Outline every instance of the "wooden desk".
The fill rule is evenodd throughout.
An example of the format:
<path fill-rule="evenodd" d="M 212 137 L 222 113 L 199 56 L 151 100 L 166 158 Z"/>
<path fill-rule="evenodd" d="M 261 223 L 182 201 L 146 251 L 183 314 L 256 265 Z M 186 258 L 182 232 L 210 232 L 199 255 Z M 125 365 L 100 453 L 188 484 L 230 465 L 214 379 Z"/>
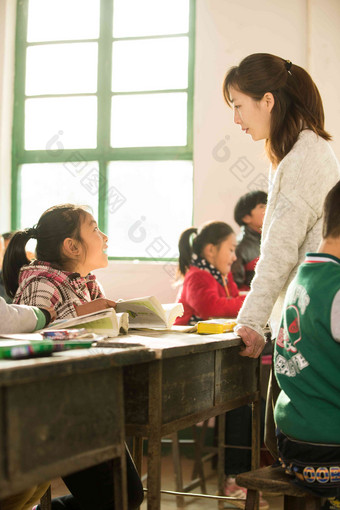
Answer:
<path fill-rule="evenodd" d="M 148 473 L 147 488 L 148 510 L 160 510 L 161 468 L 161 437 L 180 430 L 199 422 L 218 415 L 223 415 L 226 411 L 253 402 L 253 426 L 252 467 L 257 468 L 259 464 L 260 438 L 260 421 L 259 360 L 241 357 L 239 354 L 241 339 L 232 333 L 206 336 L 184 333 L 140 330 L 135 333 L 102 344 L 118 346 L 120 341 L 127 345 L 131 342 L 155 350 L 156 359 L 149 363 L 136 366 L 128 366 L 124 368 L 124 390 L 126 434 L 139 437 L 138 455 L 136 459 L 137 467 L 141 467 L 141 446 L 143 437 L 148 438 Z M 219 457 L 219 493 L 223 496 L 224 450 Z M 224 421 L 222 417 L 219 434 L 224 444 Z"/>
<path fill-rule="evenodd" d="M 137 364 L 154 359 L 155 354 L 144 349 L 89 349 L 69 351 L 56 354 L 50 357 L 16 361 L 0 361 L 0 498 L 15 494 L 33 485 L 44 482 L 59 476 L 63 476 L 111 458 L 115 458 L 116 508 L 123 509 L 127 508 L 126 491 L 124 432 L 124 412 L 122 367 L 130 363 Z"/>

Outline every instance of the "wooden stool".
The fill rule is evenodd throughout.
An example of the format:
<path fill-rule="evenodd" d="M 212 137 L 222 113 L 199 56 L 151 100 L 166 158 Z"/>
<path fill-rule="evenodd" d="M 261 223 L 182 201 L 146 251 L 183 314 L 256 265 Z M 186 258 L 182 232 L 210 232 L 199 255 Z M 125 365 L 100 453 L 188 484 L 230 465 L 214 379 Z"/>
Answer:
<path fill-rule="evenodd" d="M 278 493 L 284 495 L 284 510 L 319 510 L 321 507 L 321 498 L 308 493 L 291 482 L 292 478 L 283 471 L 282 467 L 272 467 L 270 466 L 237 475 L 236 480 L 237 484 L 248 489 L 245 510 L 251 510 L 255 509 L 258 498 L 258 491 L 262 491 L 265 493 Z"/>
<path fill-rule="evenodd" d="M 206 420 L 201 428 L 196 425 L 192 426 L 193 435 L 193 439 L 185 440 L 179 440 L 177 431 L 170 435 L 172 442 L 172 452 L 174 467 L 175 481 L 176 491 L 181 492 L 189 492 L 199 486 L 202 494 L 206 494 L 206 482 L 204 474 L 203 463 L 208 459 L 203 457 L 204 440 L 205 438 L 208 424 L 208 420 Z M 179 446 L 182 443 L 192 444 L 194 448 L 194 457 L 195 457 L 191 480 L 187 485 L 183 485 L 183 480 L 181 466 Z M 177 508 L 184 508 L 185 504 L 185 499 L 181 496 L 177 496 Z"/>
<path fill-rule="evenodd" d="M 201 493 L 206 495 L 206 484 L 203 467 L 203 463 L 213 456 L 213 453 L 203 457 L 204 442 L 209 420 L 203 422 L 202 428 L 196 425 L 192 426 L 193 438 L 191 439 L 179 439 L 179 435 L 176 431 L 160 441 L 163 443 L 171 443 L 174 472 L 175 486 L 176 492 L 188 492 L 188 493 L 197 487 L 200 487 Z M 180 444 L 189 444 L 193 445 L 194 451 L 194 465 L 190 482 L 184 486 L 180 455 Z M 185 500 L 184 497 L 179 495 L 176 499 L 177 508 L 184 508 L 185 504 Z"/>
<path fill-rule="evenodd" d="M 222 415 L 222 424 L 221 428 L 223 434 L 218 441 L 218 446 L 206 446 L 205 441 L 209 424 L 209 420 L 203 421 L 201 427 L 196 424 L 191 427 L 193 435 L 192 439 L 180 439 L 177 431 L 161 439 L 162 444 L 171 444 L 174 473 L 175 491 L 181 493 L 189 493 L 197 487 L 200 487 L 201 494 L 206 494 L 206 478 L 204 472 L 204 464 L 218 454 L 223 457 L 220 467 L 223 472 L 220 477 L 224 479 L 224 415 Z M 180 447 L 181 444 L 189 444 L 193 446 L 194 456 L 194 463 L 190 482 L 184 486 L 181 462 Z M 143 440 L 139 440 L 136 436 L 133 443 L 133 457 L 137 466 L 141 466 L 142 462 Z M 176 505 L 178 509 L 182 509 L 191 501 L 186 501 L 182 495 L 176 495 Z M 147 478 L 147 473 L 141 477 L 143 483 Z M 221 415 L 216 418 L 221 420 Z"/>

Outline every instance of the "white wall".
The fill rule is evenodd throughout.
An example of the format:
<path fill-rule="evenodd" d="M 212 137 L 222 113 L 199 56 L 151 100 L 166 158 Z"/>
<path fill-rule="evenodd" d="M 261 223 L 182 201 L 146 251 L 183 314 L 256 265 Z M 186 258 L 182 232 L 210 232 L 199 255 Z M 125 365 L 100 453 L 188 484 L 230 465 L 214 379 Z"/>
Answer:
<path fill-rule="evenodd" d="M 265 52 L 277 54 L 309 70 L 323 97 L 326 117 L 326 127 L 334 137 L 333 148 L 340 158 L 340 88 L 338 84 L 340 77 L 340 37 L 338 28 L 340 24 L 340 0 L 197 0 L 195 89 L 194 108 L 194 221 L 196 226 L 210 219 L 223 219 L 236 227 L 232 219 L 234 206 L 239 196 L 249 190 L 253 181 L 260 179 L 265 182 L 268 164 L 264 156 L 262 141 L 255 143 L 232 122 L 232 114 L 224 102 L 222 95 L 222 83 L 225 73 L 230 66 L 238 64 L 243 57 L 253 52 Z M 174 268 L 168 264 L 156 263 L 119 263 L 112 261 L 108 268 L 96 272 L 108 295 L 113 298 L 155 294 L 164 302 L 173 301 L 177 291 L 172 287 Z M 9 13 L 13 11 L 14 0 L 0 0 L 0 159 L 1 163 L 0 186 L 1 213 L 0 224 L 3 230 L 8 228 L 10 206 L 9 199 L 10 153 L 9 138 L 11 91 L 8 87 L 13 75 L 10 65 L 12 59 L 14 30 Z M 3 54 L 5 37 L 8 42 L 5 60 Z M 7 13 L 6 30 L 8 34 L 3 34 L 5 23 L 3 12 Z M 244 164 L 242 173 L 239 166 Z"/>
<path fill-rule="evenodd" d="M 170 303 L 176 301 L 178 286 L 175 284 L 176 264 L 167 262 L 147 263 L 143 262 L 131 263 L 112 261 L 107 269 L 101 269 L 94 272 L 104 288 L 107 297 L 113 299 L 125 299 L 138 296 L 155 295 L 163 303 Z"/>
<path fill-rule="evenodd" d="M 223 219 L 237 228 L 233 220 L 233 208 L 238 197 L 249 190 L 248 186 L 261 174 L 266 175 L 268 164 L 264 156 L 264 145 L 262 141 L 254 143 L 249 135 L 245 135 L 233 122 L 232 112 L 226 104 L 222 95 L 222 84 L 226 71 L 232 66 L 237 65 L 248 54 L 259 52 L 275 53 L 301 65 L 306 66 L 306 5 L 305 1 L 287 0 L 263 0 L 259 1 L 241 0 L 202 0 L 197 2 L 197 21 L 195 99 L 195 137 L 194 141 L 195 153 L 195 180 L 194 217 L 197 224 L 207 220 L 216 218 Z M 245 168 L 241 173 L 237 168 Z"/>
<path fill-rule="evenodd" d="M 224 76 L 228 68 L 239 63 L 248 54 L 259 52 L 272 53 L 288 59 L 310 71 L 322 94 L 326 117 L 326 127 L 334 136 L 334 149 L 340 157 L 340 127 L 339 123 L 340 93 L 338 83 L 340 76 L 339 58 L 340 46 L 339 26 L 340 22 L 340 0 L 311 1 L 299 0 L 197 0 L 197 34 L 196 47 L 194 159 L 195 175 L 194 214 L 195 224 L 215 218 L 223 219 L 237 228 L 233 220 L 233 209 L 238 197 L 248 191 L 253 181 L 266 176 L 268 164 L 264 155 L 264 145 L 262 141 L 254 143 L 249 135 L 245 135 L 233 122 L 231 110 L 227 107 L 222 96 L 221 88 Z M 248 161 L 238 159 L 244 156 Z M 241 173 L 238 168 L 245 169 Z"/>
<path fill-rule="evenodd" d="M 310 32 L 309 45 L 308 49 L 309 55 L 309 70 L 315 81 L 320 91 L 324 103 L 326 123 L 326 128 L 333 136 L 333 147 L 339 159 L 340 156 L 340 89 L 339 85 L 340 73 L 340 37 L 339 33 L 340 21 L 340 0 L 330 0 L 324 2 L 317 0 L 310 0 L 309 20 Z"/>

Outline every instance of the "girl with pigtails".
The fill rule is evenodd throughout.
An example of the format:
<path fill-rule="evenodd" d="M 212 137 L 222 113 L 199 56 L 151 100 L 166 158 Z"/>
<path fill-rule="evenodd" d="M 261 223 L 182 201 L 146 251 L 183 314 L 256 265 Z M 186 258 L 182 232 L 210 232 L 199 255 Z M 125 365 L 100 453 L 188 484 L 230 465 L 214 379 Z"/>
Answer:
<path fill-rule="evenodd" d="M 214 221 L 204 224 L 201 229 L 193 228 L 188 228 L 181 234 L 179 242 L 179 274 L 184 278 L 179 301 L 183 304 L 184 314 L 175 321 L 177 325 L 193 324 L 200 320 L 206 320 L 213 317 L 236 317 L 245 297 L 241 296 L 230 272 L 232 263 L 236 260 L 235 250 L 236 246 L 236 237 L 230 226 L 223 222 Z"/>
<path fill-rule="evenodd" d="M 91 271 L 108 266 L 107 247 L 108 237 L 100 231 L 94 217 L 84 208 L 70 203 L 52 207 L 43 213 L 35 227 L 16 232 L 10 242 L 5 254 L 3 267 L 6 291 L 13 298 L 16 304 L 33 306 L 42 309 L 52 310 L 58 319 L 73 317 L 117 305 L 114 301 L 106 300 L 99 284 Z M 115 510 L 114 495 L 113 459 L 108 460 L 62 477 L 71 494 L 55 498 L 51 502 L 51 510 Z M 127 477 L 128 509 L 133 510 L 139 507 L 143 500 L 143 486 L 129 452 L 126 446 L 126 469 Z M 26 494 L 17 496 L 15 505 L 12 500 L 0 502 L 1 510 L 28 510 Z M 37 240 L 36 254 L 38 259 L 29 262 L 25 249 L 27 241 L 33 238 Z M 29 496 L 30 508 L 34 502 Z M 40 510 L 39 504 L 33 510 Z M 67 427 L 67 416 L 64 421 Z"/>

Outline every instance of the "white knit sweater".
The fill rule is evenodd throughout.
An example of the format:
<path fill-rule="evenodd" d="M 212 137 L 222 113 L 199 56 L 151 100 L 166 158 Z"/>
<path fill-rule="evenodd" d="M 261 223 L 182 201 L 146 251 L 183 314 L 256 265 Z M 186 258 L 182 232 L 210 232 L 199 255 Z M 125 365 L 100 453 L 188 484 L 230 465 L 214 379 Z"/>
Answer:
<path fill-rule="evenodd" d="M 269 319 L 274 339 L 280 323 L 284 299 L 287 287 L 294 276 L 300 263 L 304 260 L 305 252 L 316 252 L 321 239 L 323 202 L 328 192 L 340 178 L 340 166 L 329 144 L 310 130 L 304 130 L 291 150 L 280 163 L 275 171 L 270 170 L 269 179 L 268 202 L 263 226 L 260 257 L 249 293 L 238 315 L 238 324 L 248 326 L 261 334 Z"/>
<path fill-rule="evenodd" d="M 37 323 L 37 317 L 34 311 L 33 307 L 18 305 L 7 304 L 4 299 L 0 297 L 0 334 L 9 333 L 20 333 L 31 332 L 35 330 Z"/>

